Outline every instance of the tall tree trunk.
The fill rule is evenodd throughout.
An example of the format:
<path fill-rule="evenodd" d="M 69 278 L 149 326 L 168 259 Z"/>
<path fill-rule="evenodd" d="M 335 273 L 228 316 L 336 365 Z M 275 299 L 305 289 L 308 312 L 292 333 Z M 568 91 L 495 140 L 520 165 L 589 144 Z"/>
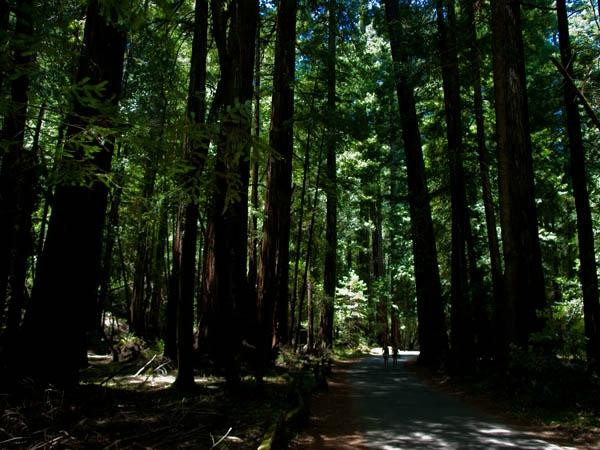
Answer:
<path fill-rule="evenodd" d="M 386 17 L 389 30 L 392 56 L 395 67 L 395 80 L 401 119 L 402 134 L 406 160 L 414 260 L 417 297 L 418 328 L 420 352 L 419 361 L 424 364 L 434 366 L 442 362 L 447 352 L 447 341 L 445 321 L 443 309 L 437 255 L 425 168 L 416 111 L 416 105 L 411 81 L 405 76 L 403 66 L 408 64 L 408 56 L 404 51 L 402 45 L 402 30 L 398 0 L 385 0 Z"/>
<path fill-rule="evenodd" d="M 492 0 L 493 65 L 499 162 L 499 186 L 500 214 L 505 267 L 505 330 L 498 337 L 506 350 L 511 343 L 525 347 L 528 343 L 531 332 L 541 329 L 542 321 L 536 313 L 546 304 L 544 280 L 537 224 L 537 214 L 535 202 L 533 166 L 526 87 L 524 54 L 521 30 L 520 3 L 515 0 Z"/>
<path fill-rule="evenodd" d="M 116 235 L 119 224 L 119 210 L 122 192 L 123 173 L 119 171 L 115 175 L 115 186 L 111 194 L 111 200 L 105 230 L 104 246 L 101 267 L 101 276 L 95 322 L 98 328 L 103 327 L 102 316 L 108 305 L 110 282 L 112 269 L 113 253 L 116 240 Z M 118 155 L 119 150 L 117 150 L 117 159 Z"/>
<path fill-rule="evenodd" d="M 163 203 L 160 208 L 159 217 L 154 244 L 152 262 L 149 276 L 151 283 L 151 291 L 149 296 L 149 300 L 148 310 L 146 316 L 146 334 L 147 338 L 152 340 L 157 338 L 160 334 L 160 312 L 163 301 L 165 289 L 164 277 L 165 263 L 165 252 L 167 247 L 168 233 L 168 217 L 166 205 Z"/>
<path fill-rule="evenodd" d="M 112 118 L 117 112 L 117 103 L 120 96 L 126 40 L 126 33 L 117 22 L 120 15 L 115 8 L 100 4 L 98 0 L 89 0 L 83 43 L 76 82 L 92 85 L 104 84 L 104 88 L 95 98 L 93 104 L 83 104 L 80 97 L 73 97 L 73 110 L 68 119 L 67 146 L 73 157 L 63 163 L 62 169 L 72 174 L 92 173 L 92 179 L 83 179 L 81 184 L 58 184 L 56 190 L 48 233 L 32 295 L 31 305 L 26 318 L 25 331 L 28 344 L 28 365 L 36 378 L 67 388 L 78 383 L 78 368 L 85 359 L 85 332 L 93 320 L 99 278 L 102 232 L 107 200 L 107 187 L 96 175 L 104 175 L 110 171 L 114 139 L 108 135 L 100 147 L 97 137 L 87 137 L 89 126 L 99 124 L 106 129 L 112 126 Z M 90 157 L 86 157 L 86 152 L 77 142 L 81 139 L 99 150 Z"/>
<path fill-rule="evenodd" d="M 249 104 L 253 96 L 253 71 L 255 52 L 254 46 L 258 14 L 258 0 L 235 0 L 228 3 L 228 12 L 224 11 L 224 2 L 220 0 L 211 0 L 214 39 L 218 50 L 223 89 L 222 104 L 221 132 L 217 144 L 215 189 L 211 203 L 207 237 L 207 251 L 205 255 L 204 299 L 209 308 L 205 313 L 205 323 L 210 323 L 211 329 L 208 345 L 218 367 L 224 369 L 227 382 L 235 386 L 239 381 L 240 329 L 242 325 L 241 319 L 251 308 L 247 282 L 248 218 L 248 198 L 250 135 Z M 249 114 L 230 114 L 241 109 Z M 230 181 L 235 179 L 235 186 Z"/>
<path fill-rule="evenodd" d="M 320 336 L 323 348 L 333 348 L 333 340 L 334 301 L 337 279 L 337 198 L 336 139 L 334 126 L 336 110 L 336 77 L 337 25 L 337 0 L 328 0 L 328 47 L 326 72 L 327 80 L 327 103 L 328 125 L 327 147 L 326 224 L 326 242 L 324 272 L 324 292 L 320 328 Z"/>
<path fill-rule="evenodd" d="M 193 339 L 195 277 L 199 211 L 198 200 L 195 196 L 196 189 L 203 171 L 208 149 L 207 139 L 197 137 L 205 134 L 198 128 L 205 123 L 206 109 L 206 73 L 208 14 L 208 0 L 196 0 L 195 11 L 195 21 L 187 109 L 187 121 L 190 128 L 186 141 L 185 158 L 190 164 L 191 168 L 182 181 L 188 197 L 185 204 L 179 207 L 178 219 L 174 258 L 178 258 L 177 300 L 177 352 L 178 372 L 175 384 L 180 388 L 187 389 L 194 385 L 192 356 L 193 348 Z"/>
<path fill-rule="evenodd" d="M 310 267 L 308 267 L 307 270 L 308 277 L 306 281 L 307 285 L 307 348 L 310 352 L 314 347 L 314 313 L 313 290 L 313 284 L 310 278 Z M 296 342 L 298 342 L 298 337 L 296 337 Z M 299 325 L 298 328 L 299 331 Z"/>
<path fill-rule="evenodd" d="M 366 199 L 361 199 L 359 203 L 359 219 L 361 223 L 357 233 L 357 240 L 359 248 L 357 260 L 357 272 L 361 280 L 366 284 L 367 300 L 367 322 L 365 331 L 370 340 L 375 337 L 376 313 L 375 296 L 373 291 L 372 268 L 373 264 L 372 257 L 372 250 L 370 238 L 370 220 L 369 201 Z M 367 184 L 367 179 L 362 181 Z"/>
<path fill-rule="evenodd" d="M 377 179 L 377 192 L 374 199 L 371 203 L 370 213 L 373 226 L 371 235 L 373 262 L 372 273 L 375 292 L 378 297 L 377 302 L 377 312 L 375 321 L 377 325 L 377 339 L 381 346 L 389 345 L 388 314 L 387 312 L 388 308 L 387 299 L 382 288 L 381 283 L 384 279 L 385 274 L 383 244 L 381 202 L 381 194 L 379 191 L 379 182 Z"/>
<path fill-rule="evenodd" d="M 151 261 L 152 234 L 150 228 L 152 225 L 142 218 L 139 222 L 135 259 L 132 296 L 129 308 L 129 326 L 131 331 L 140 337 L 146 338 L 146 330 L 145 315 L 147 307 L 147 292 L 146 287 Z M 157 169 L 155 159 L 157 155 L 149 155 L 150 161 L 145 161 L 140 215 L 143 217 L 147 215 L 150 210 L 154 192 Z"/>
<path fill-rule="evenodd" d="M 570 167 L 577 218 L 577 230 L 580 265 L 579 277 L 582 286 L 587 357 L 589 366 L 596 370 L 600 368 L 600 310 L 593 228 L 589 199 L 585 158 L 581 129 L 581 125 L 576 94 L 569 85 L 565 83 L 564 94 L 567 131 L 570 153 Z M 573 57 L 571 49 L 567 9 L 565 0 L 557 0 L 557 11 L 561 60 L 563 67 L 573 79 Z"/>
<path fill-rule="evenodd" d="M 398 209 L 400 205 L 400 192 L 399 179 L 400 165 L 397 130 L 394 123 L 391 123 L 390 140 L 390 195 L 389 199 L 390 211 L 389 221 L 392 232 L 390 238 L 389 273 L 390 271 L 390 290 L 392 306 L 391 313 L 391 329 L 392 345 L 397 347 L 400 343 L 399 322 L 399 314 L 401 310 L 401 301 L 402 291 L 398 281 L 395 278 L 396 271 L 401 261 L 401 254 L 399 244 L 400 236 L 397 235 L 401 225 Z M 398 112 L 392 107 L 394 114 Z M 403 311 L 404 315 L 408 311 Z"/>
<path fill-rule="evenodd" d="M 298 286 L 299 266 L 301 250 L 302 235 L 305 207 L 306 191 L 308 180 L 308 176 L 310 165 L 310 154 L 312 138 L 314 130 L 314 122 L 311 120 L 311 125 L 308 131 L 305 147 L 303 166 L 302 186 L 300 196 L 300 205 L 298 221 L 298 226 L 296 234 L 295 245 L 294 271 L 292 296 L 290 310 L 291 323 L 290 328 L 291 337 L 295 336 L 296 325 L 295 318 L 298 294 Z M 314 102 L 316 94 L 317 83 L 315 80 L 315 91 L 311 99 L 310 111 L 311 117 L 314 112 Z M 299 318 L 303 312 L 299 311 L 298 316 Z M 297 349 L 297 345 L 294 341 L 294 348 Z"/>
<path fill-rule="evenodd" d="M 11 49 L 13 56 L 13 72 L 10 84 L 10 96 L 0 135 L 1 150 L 0 183 L 0 252 L 0 325 L 5 306 L 10 272 L 26 270 L 20 267 L 26 261 L 17 261 L 15 255 L 21 258 L 27 250 L 21 246 L 28 244 L 22 233 L 28 229 L 27 224 L 32 218 L 27 216 L 26 205 L 31 194 L 31 180 L 25 180 L 25 174 L 32 169 L 33 158 L 29 157 L 24 149 L 28 103 L 28 94 L 30 79 L 29 74 L 35 57 L 32 50 L 34 30 L 33 17 L 33 2 L 29 0 L 22 0 L 15 7 L 16 24 Z M 17 280 L 12 280 L 11 291 L 20 296 L 25 286 L 16 286 Z"/>
<path fill-rule="evenodd" d="M 490 168 L 485 132 L 483 101 L 481 81 L 481 54 L 477 41 L 475 7 L 476 0 L 466 0 L 462 4 L 465 13 L 467 25 L 467 38 L 470 43 L 469 54 L 469 59 L 471 63 L 474 109 L 476 128 L 477 150 L 479 165 L 480 178 L 485 215 L 487 236 L 490 259 L 490 263 L 492 286 L 492 303 L 496 312 L 493 326 L 499 336 L 503 334 L 504 318 L 503 312 L 504 308 L 503 279 L 499 242 L 496 229 L 496 217 L 489 172 Z M 498 353 L 498 349 L 489 349 Z"/>
<path fill-rule="evenodd" d="M 252 212 L 250 222 L 250 243 L 248 269 L 248 285 L 254 295 L 256 294 L 258 271 L 258 222 L 257 215 L 259 204 L 258 186 L 259 182 L 259 146 L 254 144 L 252 149 L 251 188 L 251 196 Z M 261 96 L 260 86 L 261 80 L 260 74 L 261 66 L 261 20 L 259 14 L 257 26 L 255 45 L 255 59 L 254 74 L 255 80 L 253 116 L 253 133 L 255 142 L 257 145 L 261 130 L 260 100 Z"/>
<path fill-rule="evenodd" d="M 272 345 L 286 344 L 288 339 L 288 297 L 290 219 L 293 146 L 294 83 L 295 71 L 296 11 L 296 0 L 279 0 L 277 11 L 276 28 L 275 58 L 273 73 L 273 89 L 270 140 L 270 145 L 275 153 L 269 156 L 267 172 L 267 190 L 265 202 L 265 216 L 261 255 L 261 266 L 258 279 L 258 293 L 259 325 L 262 336 L 260 344 L 263 355 L 263 364 L 267 364 L 271 356 Z"/>
<path fill-rule="evenodd" d="M 456 23 L 454 0 L 436 0 L 438 37 L 444 97 L 450 179 L 451 215 L 452 220 L 451 245 L 451 322 L 450 339 L 452 356 L 450 360 L 455 370 L 468 370 L 474 361 L 473 346 L 473 325 L 470 305 L 466 249 L 466 238 L 470 224 L 468 218 L 465 182 L 465 173 L 463 165 L 462 128 L 459 72 L 456 37 L 455 33 Z"/>
<path fill-rule="evenodd" d="M 311 219 L 310 221 L 306 246 L 306 252 L 305 265 L 302 285 L 300 293 L 298 309 L 298 320 L 295 332 L 295 345 L 294 349 L 296 350 L 299 342 L 300 329 L 302 320 L 302 313 L 304 305 L 304 300 L 307 293 L 308 284 L 310 275 L 309 272 L 311 264 L 314 231 L 321 178 L 323 149 L 324 140 L 322 139 L 319 151 L 317 169 L 312 207 Z M 308 316 L 309 321 L 315 320 L 313 311 L 314 305 L 311 299 L 310 308 L 310 312 Z M 314 323 L 310 322 L 311 337 L 314 337 Z M 308 348 L 313 348 L 312 343 Z M 311 342 L 314 344 L 314 340 Z"/>

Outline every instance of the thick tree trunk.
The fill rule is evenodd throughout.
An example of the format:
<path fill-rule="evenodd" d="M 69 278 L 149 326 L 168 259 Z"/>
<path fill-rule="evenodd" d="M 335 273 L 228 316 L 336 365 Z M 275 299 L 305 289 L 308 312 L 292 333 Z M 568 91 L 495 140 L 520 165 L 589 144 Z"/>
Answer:
<path fill-rule="evenodd" d="M 263 355 L 263 364 L 267 364 L 271 356 L 272 345 L 286 344 L 288 339 L 288 296 L 290 219 L 293 144 L 294 84 L 295 71 L 296 0 L 281 0 L 277 7 L 275 58 L 273 73 L 273 89 L 270 140 L 270 144 L 275 154 L 269 155 L 267 174 L 267 191 L 265 203 L 265 216 L 261 255 L 261 265 L 258 281 L 259 326 L 262 334 L 260 344 Z"/>
<path fill-rule="evenodd" d="M 93 174 L 91 179 L 84 179 L 80 185 L 62 184 L 57 185 L 47 237 L 33 291 L 31 304 L 26 321 L 26 334 L 33 375 L 43 381 L 48 381 L 61 386 L 74 386 L 78 381 L 78 369 L 85 360 L 85 333 L 93 320 L 99 279 L 102 232 L 107 200 L 107 186 L 96 177 L 110 172 L 113 147 L 112 137 L 108 136 L 101 147 L 96 138 L 90 138 L 85 134 L 91 124 L 99 124 L 106 128 L 112 125 L 111 119 L 117 112 L 117 103 L 120 96 L 124 54 L 126 45 L 126 33 L 117 23 L 118 11 L 108 7 L 101 8 L 98 0 L 89 0 L 83 45 L 76 79 L 77 83 L 87 79 L 90 86 L 105 82 L 103 91 L 94 100 L 102 106 L 82 104 L 79 98 L 74 98 L 73 111 L 67 121 L 69 123 L 67 149 L 74 156 L 63 164 L 62 169 L 74 175 L 84 172 Z M 86 158 L 84 149 L 76 143 L 79 138 L 98 148 L 92 157 Z"/>
<path fill-rule="evenodd" d="M 587 174 L 577 97 L 571 86 L 565 83 L 564 92 L 567 131 L 570 153 L 570 169 L 577 216 L 577 230 L 580 266 L 579 275 L 582 287 L 587 357 L 589 366 L 596 370 L 600 368 L 600 310 L 593 227 L 587 184 Z M 565 0 L 556 0 L 561 60 L 563 67 L 573 79 L 573 57 L 571 49 L 567 9 Z"/>
<path fill-rule="evenodd" d="M 465 173 L 463 165 L 463 152 L 459 70 L 455 30 L 456 22 L 454 0 L 436 0 L 438 37 L 444 97 L 448 152 L 452 227 L 451 238 L 451 322 L 450 339 L 452 356 L 450 360 L 455 370 L 467 371 L 474 362 L 473 343 L 473 326 L 469 292 L 466 248 L 466 238 L 469 226 L 465 182 Z"/>
<path fill-rule="evenodd" d="M 327 178 L 326 193 L 327 197 L 326 208 L 326 242 L 324 272 L 324 294 L 320 326 L 320 333 L 321 343 L 324 348 L 333 348 L 334 307 L 335 293 L 337 278 L 337 190 L 336 145 L 335 126 L 334 128 L 336 109 L 336 60 L 337 38 L 337 5 L 336 0 L 328 0 L 328 43 L 327 66 L 327 110 L 328 118 L 327 155 Z"/>
<path fill-rule="evenodd" d="M 252 311 L 247 282 L 249 149 L 251 125 L 247 114 L 230 114 L 237 110 L 249 111 L 248 105 L 253 97 L 253 70 L 255 54 L 254 47 L 258 13 L 258 2 L 254 0 L 235 0 L 229 3 L 227 13 L 223 9 L 223 0 L 212 0 L 211 5 L 213 25 L 213 33 L 219 56 L 222 84 L 222 103 L 221 134 L 217 143 L 215 191 L 211 202 L 205 258 L 204 301 L 208 307 L 204 314 L 203 322 L 211 325 L 208 346 L 217 366 L 224 369 L 227 382 L 235 386 L 239 381 L 239 362 L 241 338 L 242 317 L 247 317 L 246 312 Z M 235 179 L 235 186 L 230 182 Z"/>
<path fill-rule="evenodd" d="M 543 322 L 537 314 L 546 304 L 545 291 L 537 224 L 537 214 L 535 202 L 533 166 L 526 87 L 524 54 L 521 30 L 520 3 L 515 0 L 492 0 L 493 63 L 497 135 L 498 139 L 500 215 L 505 266 L 505 329 L 498 336 L 506 351 L 510 343 L 526 347 L 532 332 L 541 328 Z"/>
<path fill-rule="evenodd" d="M 420 350 L 419 362 L 433 366 L 438 365 L 444 360 L 447 352 L 447 340 L 435 241 L 425 168 L 416 111 L 416 107 L 413 89 L 410 82 L 403 73 L 403 65 L 408 64 L 408 57 L 402 47 L 402 30 L 398 0 L 385 0 L 386 18 L 388 23 L 393 62 L 396 67 L 395 80 L 401 119 L 402 134 L 406 160 L 414 260 L 417 297 L 418 329 Z"/>

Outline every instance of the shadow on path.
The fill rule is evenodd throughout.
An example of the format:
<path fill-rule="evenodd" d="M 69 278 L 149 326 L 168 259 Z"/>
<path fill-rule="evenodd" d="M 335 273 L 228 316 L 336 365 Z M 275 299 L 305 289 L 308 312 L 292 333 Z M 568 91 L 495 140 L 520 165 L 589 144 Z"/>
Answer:
<path fill-rule="evenodd" d="M 465 404 L 459 399 L 427 387 L 413 374 L 406 369 L 403 363 L 415 357 L 401 355 L 397 367 L 384 368 L 381 356 L 369 356 L 353 363 L 345 363 L 336 367 L 329 394 L 323 395 L 316 399 L 310 424 L 306 434 L 297 439 L 292 448 L 305 448 L 316 449 L 327 448 L 348 449 L 352 448 L 403 449 L 558 449 L 565 448 L 544 441 L 525 432 L 516 430 Z"/>

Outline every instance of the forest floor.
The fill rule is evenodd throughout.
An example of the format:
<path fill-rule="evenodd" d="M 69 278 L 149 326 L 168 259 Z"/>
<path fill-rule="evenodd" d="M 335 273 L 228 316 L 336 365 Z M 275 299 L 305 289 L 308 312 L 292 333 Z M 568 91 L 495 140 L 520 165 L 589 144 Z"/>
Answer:
<path fill-rule="evenodd" d="M 342 361 L 335 365 L 329 393 L 319 395 L 314 399 L 309 425 L 306 430 L 294 439 L 291 448 L 324 449 L 378 448 L 521 448 L 525 449 L 596 448 L 592 436 L 575 438 L 564 430 L 539 423 L 529 422 L 522 417 L 519 421 L 505 410 L 511 406 L 500 402 L 493 408 L 494 400 L 490 398 L 487 402 L 473 394 L 469 395 L 459 387 L 449 388 L 448 379 L 443 383 L 438 375 L 415 369 L 414 356 L 402 355 L 398 367 L 383 368 L 382 356 L 369 356 L 353 361 Z"/>
<path fill-rule="evenodd" d="M 223 378 L 212 376 L 196 376 L 197 391 L 181 393 L 171 387 L 174 377 L 167 365 L 154 358 L 149 365 L 146 359 L 114 364 L 108 355 L 104 357 L 91 355 L 89 368 L 84 370 L 82 384 L 77 390 L 67 395 L 59 391 L 29 392 L 17 401 L 0 395 L 0 448 L 24 448 L 35 449 L 58 448 L 81 449 L 161 449 L 182 448 L 209 449 L 219 441 L 218 449 L 256 449 L 264 433 L 276 416 L 289 407 L 289 377 L 283 369 L 265 377 L 265 386 L 259 390 L 250 376 L 243 378 L 240 388 L 233 393 L 226 389 Z"/>

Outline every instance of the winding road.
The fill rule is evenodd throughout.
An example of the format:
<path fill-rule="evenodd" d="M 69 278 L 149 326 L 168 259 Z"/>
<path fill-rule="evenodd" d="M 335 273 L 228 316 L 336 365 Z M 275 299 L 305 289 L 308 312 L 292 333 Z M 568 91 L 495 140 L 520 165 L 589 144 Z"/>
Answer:
<path fill-rule="evenodd" d="M 496 449 L 561 449 L 565 448 L 543 441 L 528 433 L 517 430 L 480 411 L 449 394 L 435 390 L 425 385 L 405 367 L 405 362 L 415 356 L 401 353 L 397 367 L 391 367 L 384 369 L 381 356 L 370 356 L 351 363 L 344 363 L 336 367 L 330 386 L 329 392 L 316 398 L 313 405 L 311 418 L 307 431 L 292 443 L 292 448 L 329 449 Z"/>

